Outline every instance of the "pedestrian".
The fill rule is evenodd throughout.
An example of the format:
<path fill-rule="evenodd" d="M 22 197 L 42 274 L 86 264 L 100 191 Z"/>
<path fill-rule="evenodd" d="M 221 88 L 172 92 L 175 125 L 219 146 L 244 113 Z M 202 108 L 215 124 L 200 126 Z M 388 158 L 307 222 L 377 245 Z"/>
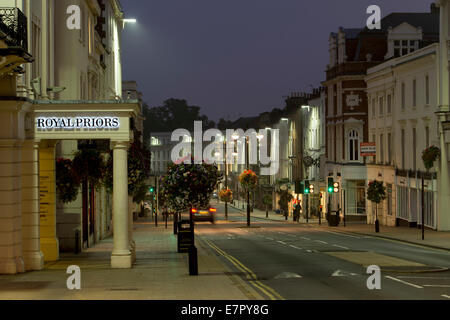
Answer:
<path fill-rule="evenodd" d="M 299 222 L 300 214 L 301 206 L 298 202 L 298 204 L 296 204 L 294 211 L 294 221 Z"/>

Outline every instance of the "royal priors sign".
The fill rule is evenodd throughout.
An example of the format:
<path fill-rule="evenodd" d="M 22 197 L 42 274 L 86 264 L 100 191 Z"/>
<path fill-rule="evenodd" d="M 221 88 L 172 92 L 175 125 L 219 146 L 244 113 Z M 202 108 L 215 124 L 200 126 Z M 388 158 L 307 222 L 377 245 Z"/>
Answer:
<path fill-rule="evenodd" d="M 115 117 L 38 117 L 36 120 L 36 128 L 39 130 L 77 130 L 81 129 L 92 130 L 101 130 L 105 129 L 116 130 L 120 128 L 120 122 L 119 118 Z"/>

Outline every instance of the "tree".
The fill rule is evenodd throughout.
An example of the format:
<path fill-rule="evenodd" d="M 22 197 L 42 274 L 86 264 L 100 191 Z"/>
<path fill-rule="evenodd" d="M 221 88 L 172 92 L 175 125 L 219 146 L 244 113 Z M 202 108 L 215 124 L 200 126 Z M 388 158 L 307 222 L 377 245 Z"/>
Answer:
<path fill-rule="evenodd" d="M 192 131 L 194 128 L 194 121 L 202 121 L 204 129 L 215 128 L 215 123 L 209 120 L 207 116 L 200 114 L 201 107 L 188 105 L 187 100 L 171 98 L 163 102 L 163 105 L 151 108 L 145 104 L 144 107 L 144 140 L 149 141 L 151 132 L 168 132 L 183 128 Z"/>
<path fill-rule="evenodd" d="M 182 163 L 178 164 L 171 164 L 166 175 L 161 178 L 160 198 L 164 201 L 165 206 L 169 207 L 174 214 L 179 214 L 194 207 L 200 208 L 209 206 L 211 196 L 222 176 L 217 167 L 217 166 L 204 163 L 200 164 L 189 164 Z"/>
<path fill-rule="evenodd" d="M 265 196 L 264 194 L 263 201 L 264 206 L 265 204 L 266 210 L 266 218 L 268 218 L 268 209 L 269 207 L 272 203 L 272 196 L 268 194 L 266 194 Z"/>
<path fill-rule="evenodd" d="M 288 208 L 289 203 L 293 198 L 291 194 L 290 194 L 288 190 L 282 190 L 278 191 L 278 193 L 280 196 L 278 203 L 280 207 L 284 212 L 285 216 L 287 217 L 289 209 Z"/>
<path fill-rule="evenodd" d="M 377 212 L 378 208 L 378 204 L 382 201 L 386 199 L 386 189 L 383 184 L 384 183 L 379 181 L 376 180 L 369 182 L 367 193 L 367 199 L 376 204 L 376 215 L 375 226 L 375 230 L 378 234 L 379 230 L 379 224 Z"/>

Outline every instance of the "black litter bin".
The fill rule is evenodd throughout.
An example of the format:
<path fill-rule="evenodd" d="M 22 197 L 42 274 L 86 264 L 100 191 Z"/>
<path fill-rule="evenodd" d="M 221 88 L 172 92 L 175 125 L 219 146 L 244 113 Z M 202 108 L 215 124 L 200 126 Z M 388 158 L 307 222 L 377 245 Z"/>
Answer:
<path fill-rule="evenodd" d="M 194 228 L 192 223 L 188 220 L 182 220 L 178 222 L 177 234 L 178 236 L 177 241 L 178 239 L 177 245 L 178 243 L 178 253 L 186 253 L 189 251 L 189 247 L 194 245 Z"/>

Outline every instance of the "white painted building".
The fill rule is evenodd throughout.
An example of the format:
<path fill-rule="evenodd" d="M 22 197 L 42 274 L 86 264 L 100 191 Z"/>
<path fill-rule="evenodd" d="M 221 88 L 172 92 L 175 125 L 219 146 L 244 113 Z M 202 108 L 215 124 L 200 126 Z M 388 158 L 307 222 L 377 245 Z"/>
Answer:
<path fill-rule="evenodd" d="M 438 66 L 439 44 L 437 43 L 395 58 L 368 70 L 366 79 L 369 104 L 369 133 L 370 141 L 376 143 L 377 156 L 368 159 L 367 170 L 368 180 L 377 180 L 384 181 L 388 192 L 388 198 L 378 207 L 378 216 L 381 224 L 393 226 L 404 224 L 415 226 L 421 223 L 421 178 L 426 172 L 421 156 L 424 149 L 432 145 L 439 146 L 439 139 L 436 113 L 438 98 Z M 437 228 L 437 180 L 427 177 L 425 181 L 427 186 L 425 190 L 425 225 L 433 229 Z M 368 200 L 368 221 L 373 223 L 375 215 L 375 206 Z M 408 29 L 412 34 L 416 34 L 416 28 L 404 23 L 401 27 L 404 35 Z M 431 173 L 435 174 L 436 170 L 432 168 Z"/>
<path fill-rule="evenodd" d="M 112 232 L 112 202 L 114 202 L 115 218 L 114 230 L 116 235 L 111 261 L 112 267 L 131 267 L 133 258 L 132 236 L 129 229 L 126 177 L 126 153 L 130 140 L 129 119 L 137 115 L 135 105 L 118 101 L 121 95 L 120 31 L 123 27 L 123 14 L 118 0 L 0 0 L 0 7 L 20 9 L 26 18 L 24 25 L 25 42 L 34 62 L 23 66 L 23 74 L 16 65 L 14 70 L 3 69 L 4 55 L 0 57 L 1 88 L 2 126 L 4 132 L 0 134 L 2 158 L 0 164 L 3 187 L 10 184 L 15 186 L 7 198 L 5 191 L 1 191 L 0 206 L 10 206 L 8 198 L 15 199 L 14 206 L 0 214 L 0 223 L 3 227 L 0 231 L 0 273 L 16 273 L 28 270 L 41 270 L 44 261 L 58 260 L 60 248 L 72 249 L 74 245 L 74 228 L 88 222 L 81 214 L 81 204 L 79 200 L 70 205 L 63 205 L 57 201 L 55 189 L 55 161 L 57 157 L 71 157 L 77 149 L 77 141 L 72 139 L 84 140 L 91 139 L 110 140 L 117 158 L 114 165 L 115 197 L 109 196 L 103 190 L 96 193 L 95 200 L 91 200 L 93 219 L 89 218 L 88 232 L 82 231 L 82 237 L 91 243 Z M 53 107 L 52 115 L 58 114 L 58 110 L 75 115 L 77 111 L 93 115 L 114 113 L 118 115 L 126 109 L 127 117 L 121 119 L 120 131 L 108 136 L 97 132 L 67 135 L 56 133 L 44 135 L 33 129 L 35 113 L 47 114 Z M 75 4 L 81 6 L 81 30 L 71 30 L 67 28 L 67 6 Z M 7 51 L 13 50 L 16 62 L 25 63 L 28 55 L 6 44 Z M 15 168 L 8 169 L 3 165 L 7 164 Z M 14 159 L 13 164 L 6 159 Z"/>

